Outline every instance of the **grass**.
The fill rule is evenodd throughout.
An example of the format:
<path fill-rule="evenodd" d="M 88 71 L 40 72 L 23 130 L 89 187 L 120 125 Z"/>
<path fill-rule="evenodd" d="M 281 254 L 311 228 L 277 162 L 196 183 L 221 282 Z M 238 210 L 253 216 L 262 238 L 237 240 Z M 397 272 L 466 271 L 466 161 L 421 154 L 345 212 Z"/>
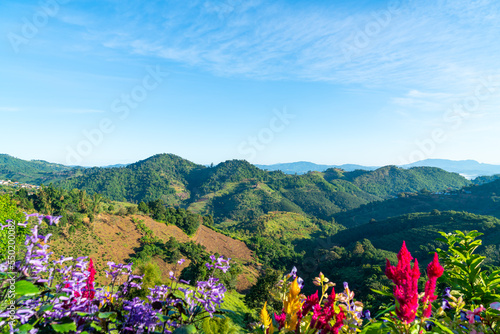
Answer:
<path fill-rule="evenodd" d="M 292 240 L 301 239 L 309 239 L 313 233 L 319 231 L 319 228 L 314 224 L 311 221 L 308 217 L 300 214 L 288 212 L 272 212 L 259 218 L 259 220 L 263 220 L 265 225 L 265 235 L 271 236 L 282 239 Z"/>
<path fill-rule="evenodd" d="M 245 296 L 235 291 L 231 291 L 226 293 L 223 304 L 221 305 L 223 309 L 233 311 L 226 314 L 233 322 L 241 328 L 241 332 L 246 333 L 250 332 L 246 328 L 246 322 L 247 314 L 254 312 L 247 307 L 243 300 L 244 297 Z"/>

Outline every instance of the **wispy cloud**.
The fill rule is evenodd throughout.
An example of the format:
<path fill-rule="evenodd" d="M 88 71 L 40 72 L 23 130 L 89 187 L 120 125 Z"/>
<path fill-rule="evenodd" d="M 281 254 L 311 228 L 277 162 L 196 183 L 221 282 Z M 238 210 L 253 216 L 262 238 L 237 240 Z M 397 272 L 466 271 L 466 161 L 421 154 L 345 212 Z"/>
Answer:
<path fill-rule="evenodd" d="M 87 109 L 69 108 L 62 108 L 60 109 L 56 109 L 52 111 L 57 112 L 64 113 L 79 114 L 98 113 L 102 113 L 106 112 L 104 110 L 94 109 Z"/>
<path fill-rule="evenodd" d="M 17 112 L 21 110 L 20 108 L 12 107 L 0 107 L 0 112 Z"/>
<path fill-rule="evenodd" d="M 409 89 L 431 88 L 446 91 L 457 91 L 484 73 L 499 72 L 497 56 L 500 52 L 497 37 L 500 33 L 499 14 L 500 3 L 480 0 L 472 3 L 465 1 L 409 1 L 402 1 L 401 7 L 385 16 L 389 9 L 387 4 L 371 11 L 347 12 L 343 8 L 295 5 L 280 3 L 201 1 L 188 4 L 181 4 L 168 1 L 163 5 L 151 4 L 139 9 L 137 4 L 119 5 L 117 20 L 123 24 L 125 17 L 129 18 L 125 26 L 109 22 L 109 34 L 100 30 L 97 38 L 105 47 L 142 55 L 156 57 L 193 66 L 225 76 L 243 76 L 261 79 L 283 79 L 353 83 L 375 86 L 388 85 L 400 85 Z M 367 38 L 366 44 L 360 45 L 356 38 L 364 34 Z"/>

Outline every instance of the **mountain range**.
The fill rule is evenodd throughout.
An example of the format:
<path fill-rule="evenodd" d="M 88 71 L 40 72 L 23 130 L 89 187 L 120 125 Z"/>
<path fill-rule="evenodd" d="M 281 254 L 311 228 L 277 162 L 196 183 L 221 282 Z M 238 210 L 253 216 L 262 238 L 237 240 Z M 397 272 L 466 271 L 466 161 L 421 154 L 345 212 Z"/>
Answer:
<path fill-rule="evenodd" d="M 470 184 L 468 180 L 456 173 L 451 173 L 435 167 L 416 167 L 405 169 L 394 166 L 387 166 L 372 170 L 360 170 L 348 171 L 331 168 L 321 172 L 315 172 L 299 175 L 286 174 L 280 171 L 265 171 L 243 160 L 229 160 L 212 167 L 208 167 L 194 163 L 172 154 L 159 154 L 123 167 L 104 168 L 100 167 L 80 169 L 54 165 L 44 162 L 32 162 L 11 158 L 4 158 L 6 174 L 12 177 L 17 175 L 27 182 L 43 181 L 68 190 L 74 189 L 85 190 L 87 194 L 100 194 L 112 200 L 136 203 L 161 200 L 167 205 L 187 208 L 196 213 L 213 215 L 215 223 L 230 225 L 234 222 L 244 223 L 252 221 L 264 214 L 275 211 L 293 212 L 301 214 L 311 215 L 319 219 L 331 220 L 335 214 L 377 201 L 393 198 L 401 193 L 413 193 L 423 190 L 434 192 L 450 189 L 459 189 Z"/>
<path fill-rule="evenodd" d="M 469 179 L 473 179 L 479 176 L 490 176 L 500 174 L 500 165 L 486 164 L 478 162 L 474 160 L 459 160 L 459 161 L 444 159 L 427 159 L 408 164 L 398 166 L 402 168 L 423 167 L 433 167 L 440 168 L 449 172 L 453 172 L 458 173 Z M 317 171 L 322 172 L 329 168 L 339 168 L 348 171 L 353 171 L 358 169 L 365 170 L 374 170 L 381 167 L 379 166 L 366 166 L 354 164 L 332 165 L 325 165 L 302 161 L 299 162 L 283 163 L 268 165 L 255 165 L 258 167 L 265 170 L 272 171 L 280 170 L 289 174 L 304 174 L 310 171 Z"/>
<path fill-rule="evenodd" d="M 204 243 L 211 252 L 227 251 L 226 256 L 240 259 L 243 269 L 239 282 L 245 290 L 252 285 L 262 266 L 285 271 L 296 265 L 304 280 L 313 279 L 320 270 L 340 286 L 346 280 L 371 306 L 380 302 L 370 289 L 380 289 L 386 257 L 394 262 L 402 241 L 406 240 L 409 250 L 425 261 L 429 261 L 428 253 L 436 247 L 435 238 L 439 236 L 438 231 L 470 230 L 475 229 L 484 233 L 485 246 L 479 249 L 485 254 L 497 254 L 500 250 L 500 178 L 483 176 L 471 181 L 459 174 L 433 166 L 389 166 L 360 169 L 356 166 L 330 167 L 301 174 L 285 170 L 266 171 L 243 160 L 229 160 L 210 167 L 197 164 L 172 154 L 159 154 L 126 166 L 82 168 L 71 167 L 40 161 L 27 161 L 0 154 L 0 179 L 10 178 L 25 182 L 51 184 L 35 192 L 0 186 L 0 192 L 10 193 L 23 210 L 36 210 L 64 216 L 61 227 L 54 227 L 54 239 L 60 252 L 72 249 L 75 253 L 85 249 L 88 255 L 103 259 L 96 264 L 103 266 L 108 261 L 126 260 L 132 257 L 149 261 L 153 258 L 165 273 L 174 260 L 164 250 L 171 250 L 171 236 L 184 244 L 178 249 L 194 263 L 198 256 L 190 242 Z M 190 237 L 178 231 L 185 222 L 169 212 L 188 213 L 202 222 L 199 230 Z M 478 164 L 468 161 L 458 165 L 471 171 Z M 319 166 L 303 162 L 294 167 L 310 168 Z M 236 254 L 236 243 L 245 255 L 244 259 Z M 425 163 L 445 165 L 445 161 L 428 161 Z M 498 257 L 490 256 L 492 264 L 498 265 Z M 91 242 L 93 232 L 100 237 Z M 118 252 L 116 244 L 125 244 Z M 145 228 L 139 220 L 145 220 Z M 209 246 L 221 246 L 213 250 Z"/>

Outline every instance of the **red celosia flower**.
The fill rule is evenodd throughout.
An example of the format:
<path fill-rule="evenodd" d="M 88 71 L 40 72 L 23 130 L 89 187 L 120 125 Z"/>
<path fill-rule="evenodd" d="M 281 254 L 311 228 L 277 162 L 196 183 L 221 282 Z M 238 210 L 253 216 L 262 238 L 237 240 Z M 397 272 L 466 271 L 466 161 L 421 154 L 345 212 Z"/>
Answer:
<path fill-rule="evenodd" d="M 308 296 L 302 308 L 302 316 L 305 316 L 312 308 L 314 306 L 317 304 L 318 304 L 319 300 L 318 291 L 316 291 L 315 294 Z"/>
<path fill-rule="evenodd" d="M 285 326 L 286 318 L 286 313 L 284 312 L 283 311 L 281 315 L 277 315 L 275 312 L 275 318 L 279 325 L 278 331 L 279 330 L 280 330 Z"/>
<path fill-rule="evenodd" d="M 444 268 L 440 265 L 437 253 L 435 253 L 434 256 L 433 261 L 428 265 L 427 269 L 427 273 L 429 278 L 425 286 L 425 291 L 423 299 L 423 303 L 425 306 L 423 313 L 423 317 L 427 318 L 431 316 L 432 307 L 431 303 L 437 299 L 437 295 L 434 295 L 437 280 L 444 272 Z"/>
<path fill-rule="evenodd" d="M 336 316 L 336 322 L 333 327 L 333 332 L 334 334 L 338 334 L 338 333 L 340 329 L 343 325 L 343 320 L 347 318 L 346 317 L 342 309 L 341 309 L 339 313 Z"/>
<path fill-rule="evenodd" d="M 334 289 L 332 286 L 332 290 L 325 303 L 325 307 L 331 307 L 334 303 L 336 298 L 336 294 Z"/>
<path fill-rule="evenodd" d="M 389 260 L 387 260 L 386 271 L 386 276 L 394 282 L 395 286 L 393 291 L 396 301 L 396 313 L 399 319 L 405 323 L 411 323 L 415 318 L 418 307 L 418 281 L 420 274 L 418 263 L 416 259 L 412 269 L 411 264 L 411 260 L 413 259 L 409 251 L 407 249 L 404 241 L 398 256 L 398 263 L 395 267 L 391 265 Z"/>
<path fill-rule="evenodd" d="M 344 311 L 343 313 L 342 308 L 338 314 L 335 311 L 334 303 L 336 295 L 333 288 L 331 293 L 328 297 L 323 307 L 323 309 L 319 303 L 319 300 L 313 307 L 312 305 L 313 315 L 311 321 L 310 328 L 315 329 L 319 329 L 318 333 L 320 334 L 333 333 L 338 334 L 339 329 L 342 327 L 345 316 Z M 330 326 L 330 322 L 335 316 L 335 322 L 334 326 Z"/>
<path fill-rule="evenodd" d="M 88 273 L 89 271 L 89 276 L 87 279 L 86 286 L 84 292 L 83 291 L 82 297 L 86 298 L 90 300 L 94 299 L 95 295 L 94 282 L 96 272 L 93 264 L 93 260 L 91 258 L 89 262 L 89 266 L 87 269 Z"/>
<path fill-rule="evenodd" d="M 444 272 L 444 268 L 440 265 L 438 255 L 436 252 L 434 255 L 433 261 L 428 265 L 427 269 L 427 273 L 430 279 L 436 279 L 440 277 L 441 277 Z"/>

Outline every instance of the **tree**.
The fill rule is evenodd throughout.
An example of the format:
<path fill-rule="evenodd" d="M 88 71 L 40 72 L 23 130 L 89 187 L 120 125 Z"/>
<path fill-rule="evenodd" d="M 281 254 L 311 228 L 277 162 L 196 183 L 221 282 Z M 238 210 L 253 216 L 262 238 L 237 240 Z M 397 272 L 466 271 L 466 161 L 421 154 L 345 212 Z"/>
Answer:
<path fill-rule="evenodd" d="M 279 301 L 273 298 L 271 292 L 281 277 L 280 273 L 270 268 L 267 268 L 264 273 L 260 275 L 255 285 L 251 287 L 250 291 L 245 297 L 244 302 L 251 308 L 261 308 L 263 304 L 267 301 L 270 306 L 277 311 L 281 310 Z"/>
<path fill-rule="evenodd" d="M 148 212 L 149 214 L 149 208 L 147 204 L 143 201 L 141 201 L 138 206 L 138 210 L 142 212 L 147 214 Z"/>
<path fill-rule="evenodd" d="M 87 195 L 85 190 L 83 190 L 79 192 L 79 211 L 82 213 L 86 213 L 88 208 L 88 200 Z"/>
<path fill-rule="evenodd" d="M 130 205 L 132 206 L 128 206 L 126 210 L 127 210 L 127 215 L 132 215 L 136 213 L 137 211 L 137 207 L 134 205 Z"/>
<path fill-rule="evenodd" d="M 94 216 L 95 217 L 100 211 L 100 204 L 102 201 L 102 197 L 100 194 L 94 193 L 92 199 L 91 208 L 92 206 L 92 212 Z"/>

